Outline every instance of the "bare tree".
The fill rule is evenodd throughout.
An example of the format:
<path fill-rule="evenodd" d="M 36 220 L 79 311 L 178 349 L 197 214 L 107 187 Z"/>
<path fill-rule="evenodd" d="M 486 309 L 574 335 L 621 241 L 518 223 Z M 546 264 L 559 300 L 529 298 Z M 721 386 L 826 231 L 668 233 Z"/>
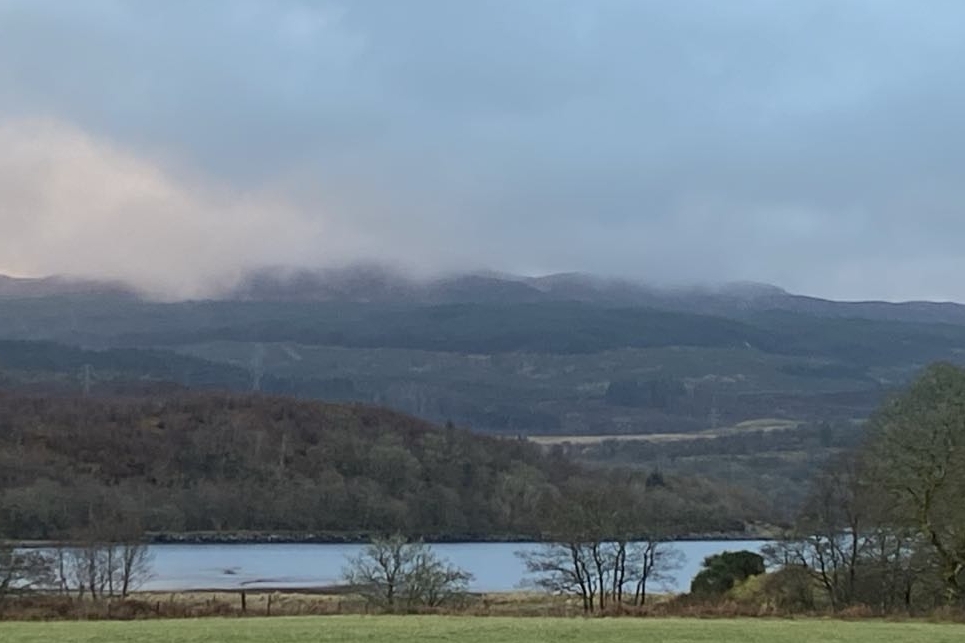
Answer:
<path fill-rule="evenodd" d="M 965 505 L 961 502 L 965 491 L 965 371 L 949 364 L 938 364 L 929 368 L 905 394 L 884 407 L 870 422 L 871 443 L 868 451 L 872 484 L 887 495 L 890 502 L 890 522 L 897 526 L 909 527 L 920 533 L 936 559 L 944 589 L 946 603 L 965 601 Z"/>
<path fill-rule="evenodd" d="M 674 579 L 673 572 L 679 569 L 683 565 L 684 559 L 683 554 L 670 543 L 657 539 L 652 538 L 639 542 L 633 543 L 628 559 L 628 566 L 633 570 L 633 574 L 627 574 L 628 581 L 633 582 L 635 578 L 634 605 L 642 606 L 646 603 L 648 588 L 655 584 L 659 587 L 664 588 Z"/>
<path fill-rule="evenodd" d="M 878 470 L 882 463 L 870 461 L 874 453 L 858 452 L 843 455 L 830 462 L 814 481 L 795 529 L 783 541 L 770 546 L 766 551 L 771 565 L 794 569 L 807 575 L 823 592 L 831 609 L 837 610 L 856 604 L 864 605 L 885 613 L 898 609 L 911 612 L 916 588 L 933 576 L 934 556 L 927 541 L 912 521 L 895 519 L 896 506 L 892 497 L 880 482 Z"/>
<path fill-rule="evenodd" d="M 413 558 L 413 563 L 403 585 L 403 594 L 408 605 L 415 606 L 437 607 L 461 597 L 465 595 L 469 583 L 472 578 L 471 574 L 437 557 L 430 548 L 419 543 Z"/>
<path fill-rule="evenodd" d="M 583 543 L 572 541 L 564 542 L 545 543 L 534 551 L 516 553 L 522 559 L 534 585 L 551 593 L 580 596 L 585 613 L 595 611 L 597 604 L 597 596 L 600 590 L 592 570 L 591 556 L 588 547 Z"/>
<path fill-rule="evenodd" d="M 48 587 L 53 577 L 52 559 L 44 551 L 19 549 L 6 545 L 0 545 L 0 608 L 8 596 L 15 593 L 20 593 Z"/>
<path fill-rule="evenodd" d="M 389 610 L 423 607 L 436 607 L 464 595 L 472 575 L 442 559 L 438 558 L 429 546 L 420 541 L 410 542 L 399 533 L 388 537 L 375 538 L 358 556 L 349 559 L 347 567 L 343 571 L 343 577 L 346 582 L 357 587 L 369 601 Z"/>
<path fill-rule="evenodd" d="M 523 561 L 532 584 L 549 592 L 579 596 L 585 613 L 605 609 L 609 606 L 626 604 L 643 605 L 646 599 L 648 588 L 655 584 L 666 584 L 672 577 L 671 572 L 680 567 L 682 560 L 680 552 L 669 543 L 656 540 L 629 541 L 623 540 L 609 540 L 603 535 L 599 540 L 584 542 L 577 541 L 545 543 L 535 550 L 516 553 Z"/>
<path fill-rule="evenodd" d="M 118 597 L 125 598 L 133 591 L 139 588 L 153 576 L 153 557 L 146 544 L 135 540 L 124 542 L 89 542 L 58 548 L 53 557 L 53 586 L 65 593 L 75 592 L 80 599 L 88 595 L 93 599 Z"/>
<path fill-rule="evenodd" d="M 107 585 L 104 558 L 100 549 L 96 543 L 89 543 L 82 545 L 74 546 L 63 550 L 66 586 L 76 592 L 78 598 L 83 598 L 88 595 L 95 600 L 100 597 Z"/>
<path fill-rule="evenodd" d="M 120 561 L 118 578 L 120 591 L 120 595 L 125 599 L 131 591 L 138 589 L 153 576 L 153 566 L 154 556 L 145 543 L 133 540 L 115 546 L 118 551 Z"/>
<path fill-rule="evenodd" d="M 613 485 L 571 485 L 555 503 L 548 519 L 552 530 L 552 541 L 533 551 L 520 553 L 532 582 L 537 586 L 553 592 L 580 596 L 585 612 L 604 610 L 613 605 L 641 604 L 645 601 L 648 583 L 665 581 L 670 570 L 679 565 L 679 554 L 657 534 L 666 531 L 658 512 L 648 503 L 645 488 L 615 479 Z"/>
<path fill-rule="evenodd" d="M 866 550 L 871 544 L 867 533 L 872 523 L 872 503 L 865 492 L 866 488 L 861 462 L 856 454 L 848 454 L 827 465 L 813 484 L 793 538 L 796 542 L 787 549 L 804 568 L 808 569 L 824 590 L 833 609 L 853 604 L 856 599 L 859 569 Z"/>

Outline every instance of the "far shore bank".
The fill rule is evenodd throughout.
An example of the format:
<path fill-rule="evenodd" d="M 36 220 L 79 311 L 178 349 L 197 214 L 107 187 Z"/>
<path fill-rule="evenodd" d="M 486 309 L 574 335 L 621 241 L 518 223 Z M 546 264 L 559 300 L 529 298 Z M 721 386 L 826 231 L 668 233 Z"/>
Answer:
<path fill-rule="evenodd" d="M 312 544 L 357 545 L 367 544 L 380 534 L 375 532 L 188 532 L 182 533 L 148 532 L 144 537 L 144 542 L 153 545 L 243 545 L 274 544 Z M 508 534 L 489 535 L 469 534 L 438 534 L 415 536 L 430 544 L 532 543 L 554 542 L 549 536 L 540 537 L 532 535 Z M 774 540 L 779 536 L 779 528 L 768 526 L 740 531 L 696 533 L 668 536 L 665 542 L 686 542 Z M 4 544 L 26 548 L 41 548 L 77 544 L 74 540 L 9 540 Z M 642 535 L 638 540 L 646 540 Z"/>

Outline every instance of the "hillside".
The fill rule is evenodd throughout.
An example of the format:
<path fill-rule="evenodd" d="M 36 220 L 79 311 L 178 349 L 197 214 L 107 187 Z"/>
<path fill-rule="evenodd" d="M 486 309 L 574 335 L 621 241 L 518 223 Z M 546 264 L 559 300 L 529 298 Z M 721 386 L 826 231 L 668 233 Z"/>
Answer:
<path fill-rule="evenodd" d="M 683 311 L 572 301 L 426 304 L 335 301 L 209 301 L 160 304 L 124 297 L 53 296 L 5 300 L 0 308 L 0 339 L 62 343 L 65 356 L 52 358 L 52 345 L 37 344 L 38 355 L 48 356 L 48 364 L 16 365 L 26 352 L 13 344 L 0 345 L 0 378 L 9 385 L 77 382 L 84 364 L 95 366 L 94 392 L 109 392 L 117 382 L 170 382 L 179 386 L 261 391 L 334 401 L 358 401 L 382 405 L 440 423 L 448 420 L 480 431 L 516 434 L 654 433 L 698 430 L 766 417 L 811 421 L 863 419 L 893 389 L 907 382 L 923 365 L 936 360 L 961 361 L 965 347 L 965 324 L 821 315 L 776 310 L 748 311 L 732 317 Z"/>
<path fill-rule="evenodd" d="M 544 511 L 575 488 L 634 488 L 665 508 L 661 518 L 678 533 L 741 529 L 741 518 L 761 518 L 753 499 L 724 493 L 694 479 L 662 481 L 659 488 L 647 490 L 646 475 L 587 469 L 525 441 L 481 436 L 451 427 L 440 429 L 420 420 L 377 408 L 304 402 L 283 398 L 216 394 L 112 400 L 16 396 L 0 394 L 0 536 L 24 539 L 78 537 L 128 530 L 167 533 L 265 531 L 323 532 L 343 536 L 397 530 L 438 538 L 539 537 Z"/>
<path fill-rule="evenodd" d="M 767 311 L 782 311 L 819 317 L 957 324 L 965 323 L 965 305 L 952 302 L 911 301 L 907 302 L 866 301 L 837 301 L 791 293 L 773 285 L 742 282 L 712 285 L 660 286 L 639 281 L 577 273 L 564 273 L 533 277 L 501 273 L 459 273 L 428 279 L 416 279 L 375 264 L 334 269 L 312 270 L 277 267 L 248 271 L 235 286 L 211 296 L 215 300 L 229 302 L 317 303 L 322 302 L 417 305 L 422 306 L 475 303 L 498 304 L 581 302 L 597 306 L 640 307 L 734 318 Z M 17 278 L 0 275 L 0 300 L 37 299 L 68 296 L 74 300 L 116 298 L 134 300 L 139 298 L 135 287 L 116 281 L 102 281 L 65 276 L 38 278 Z"/>
<path fill-rule="evenodd" d="M 965 307 L 948 303 L 835 302 L 798 296 L 768 285 L 740 284 L 675 290 L 573 273 L 532 278 L 490 273 L 417 281 L 371 266 L 320 272 L 274 270 L 252 273 L 221 300 L 160 303 L 139 299 L 119 285 L 61 278 L 4 281 L 0 291 L 0 340 L 56 342 L 64 347 L 0 345 L 0 383 L 37 390 L 80 391 L 80 369 L 93 365 L 95 395 L 163 382 L 182 387 L 264 391 L 332 401 L 357 401 L 383 405 L 436 422 L 452 421 L 479 431 L 518 434 L 587 434 L 689 432 L 766 417 L 807 421 L 844 421 L 863 418 L 891 391 L 909 381 L 922 366 L 936 360 L 962 361 L 965 350 Z M 33 351 L 34 364 L 21 361 Z"/>
<path fill-rule="evenodd" d="M 59 279 L 9 282 L 0 292 L 0 387 L 13 392 L 73 397 L 87 390 L 91 397 L 105 400 L 117 395 L 166 395 L 215 390 L 285 395 L 331 402 L 372 404 L 441 424 L 450 422 L 477 432 L 514 437 L 552 437 L 561 445 L 579 436 L 682 435 L 714 439 L 656 447 L 654 442 L 568 451 L 596 466 L 616 463 L 647 473 L 656 469 L 686 479 L 706 476 L 754 490 L 763 513 L 787 519 L 801 497 L 801 483 L 830 456 L 857 438 L 851 429 L 927 364 L 938 359 L 962 364 L 965 354 L 963 306 L 941 303 L 832 302 L 793 295 L 767 285 L 741 284 L 673 291 L 583 275 L 556 275 L 534 279 L 495 274 L 466 275 L 419 283 L 375 268 L 326 273 L 265 272 L 251 276 L 229 299 L 162 303 L 143 300 L 113 285 Z M 798 427 L 779 435 L 757 430 L 735 442 L 725 430 L 761 420 Z"/>

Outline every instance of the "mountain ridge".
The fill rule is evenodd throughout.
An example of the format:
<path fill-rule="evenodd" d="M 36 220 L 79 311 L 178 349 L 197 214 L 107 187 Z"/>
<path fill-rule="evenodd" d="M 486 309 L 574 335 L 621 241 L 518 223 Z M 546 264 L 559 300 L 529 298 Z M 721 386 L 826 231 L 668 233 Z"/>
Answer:
<path fill-rule="evenodd" d="M 100 295 L 132 297 L 138 297 L 138 292 L 136 288 L 120 280 L 102 280 L 64 275 L 53 275 L 42 277 L 18 277 L 0 274 L 0 299 L 33 298 L 57 296 L 85 296 Z"/>
<path fill-rule="evenodd" d="M 233 288 L 208 299 L 215 301 L 300 303 L 326 302 L 389 303 L 424 305 L 463 303 L 506 304 L 572 301 L 605 306 L 643 307 L 738 318 L 750 312 L 780 311 L 824 317 L 851 317 L 896 321 L 930 322 L 960 324 L 965 323 L 965 304 L 949 301 L 835 300 L 793 293 L 772 284 L 747 282 L 677 286 L 660 286 L 625 278 L 607 277 L 577 272 L 530 276 L 491 272 L 465 272 L 425 279 L 417 279 L 378 265 L 358 265 L 343 268 L 311 270 L 279 267 L 248 271 Z M 129 284 L 114 280 L 99 280 L 59 275 L 37 278 L 0 276 L 0 300 L 63 297 L 118 297 L 150 300 Z"/>

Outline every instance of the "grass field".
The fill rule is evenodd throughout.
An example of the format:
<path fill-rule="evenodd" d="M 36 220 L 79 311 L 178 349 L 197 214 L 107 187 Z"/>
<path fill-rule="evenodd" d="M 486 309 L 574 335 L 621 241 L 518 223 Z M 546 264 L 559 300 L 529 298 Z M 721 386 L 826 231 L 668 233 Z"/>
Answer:
<path fill-rule="evenodd" d="M 743 619 L 721 620 L 620 618 L 616 619 L 584 619 L 382 616 L 334 616 L 266 619 L 216 619 L 169 621 L 16 623 L 0 623 L 0 640 L 4 643 L 201 643 L 243 643 L 374 642 L 409 643 L 439 641 L 455 641 L 461 643 L 494 643 L 565 642 L 624 643 L 650 641 L 665 643 L 797 643 L 802 642 L 881 643 L 951 643 L 965 640 L 965 625 L 912 622 Z"/>

